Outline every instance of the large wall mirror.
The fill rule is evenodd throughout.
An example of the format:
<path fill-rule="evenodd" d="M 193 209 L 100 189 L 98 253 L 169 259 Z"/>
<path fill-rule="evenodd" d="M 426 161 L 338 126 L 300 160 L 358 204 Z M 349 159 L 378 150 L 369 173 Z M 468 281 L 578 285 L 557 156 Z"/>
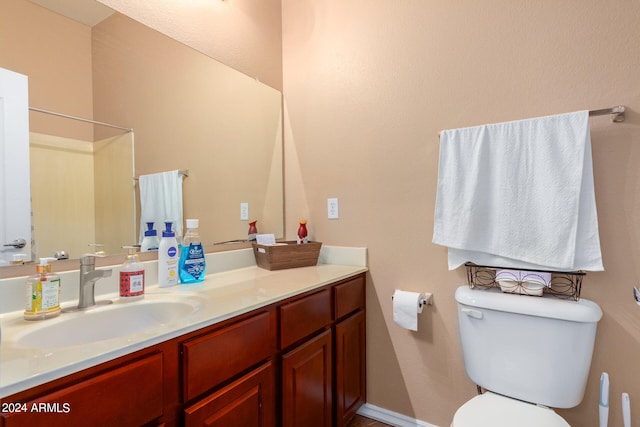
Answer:
<path fill-rule="evenodd" d="M 283 237 L 282 99 L 279 92 L 119 13 L 109 11 L 94 22 L 82 23 L 28 0 L 1 0 L 0 5 L 0 38 L 12 42 L 0 44 L 0 66 L 29 76 L 29 106 L 132 128 L 134 132 L 115 135 L 113 129 L 83 124 L 36 112 L 30 114 L 30 130 L 35 134 L 54 138 L 52 144 L 59 138 L 90 141 L 111 141 L 115 138 L 135 138 L 133 176 L 138 176 L 174 170 L 189 170 L 189 176 L 183 180 L 184 218 L 200 218 L 200 235 L 206 244 L 246 239 L 249 221 L 258 220 L 258 231 Z M 120 228 L 135 228 L 121 241 L 108 242 L 108 253 L 121 252 L 120 246 L 138 243 L 139 229 L 139 188 L 126 166 L 126 180 L 132 179 L 125 196 L 137 201 L 137 216 L 105 226 L 102 235 L 89 231 L 86 236 L 74 232 L 84 246 L 117 234 Z M 126 209 L 114 199 L 103 205 L 94 204 L 95 216 L 116 217 Z M 37 242 L 35 247 L 65 249 L 73 259 L 80 256 L 77 250 L 69 250 L 63 236 L 58 234 L 55 242 Z M 100 164 L 102 180 L 122 173 L 114 158 Z M 72 188 L 82 180 L 77 179 L 55 185 L 64 185 L 77 194 L 83 193 Z M 241 202 L 249 205 L 249 220 L 240 217 Z M 36 211 L 38 203 L 33 200 L 34 222 L 42 215 Z M 32 178 L 41 172 L 32 166 Z M 52 256 L 48 252 L 36 256 Z M 54 222 L 52 228 L 61 226 Z"/>

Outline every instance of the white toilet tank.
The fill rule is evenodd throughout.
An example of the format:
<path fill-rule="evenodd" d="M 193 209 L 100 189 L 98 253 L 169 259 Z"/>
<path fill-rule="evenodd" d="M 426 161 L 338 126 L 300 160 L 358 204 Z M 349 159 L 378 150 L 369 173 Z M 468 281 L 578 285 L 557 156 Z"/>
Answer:
<path fill-rule="evenodd" d="M 552 297 L 535 297 L 502 293 L 499 289 L 475 290 L 462 285 L 456 290 L 455 297 L 458 304 L 458 323 L 465 368 L 470 379 L 487 390 L 528 402 L 556 408 L 570 408 L 576 406 L 582 401 L 590 367 L 598 322 L 602 316 L 601 308 L 592 301 L 582 299 L 578 301 L 557 299 Z"/>

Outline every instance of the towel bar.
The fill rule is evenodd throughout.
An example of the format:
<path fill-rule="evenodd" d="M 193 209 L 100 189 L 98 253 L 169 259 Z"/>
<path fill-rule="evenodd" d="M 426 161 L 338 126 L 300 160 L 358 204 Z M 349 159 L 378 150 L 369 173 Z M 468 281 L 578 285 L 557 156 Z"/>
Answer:
<path fill-rule="evenodd" d="M 596 110 L 589 110 L 589 116 L 599 116 L 609 114 L 611 122 L 618 123 L 625 121 L 625 106 L 619 105 L 614 107 Z M 442 132 L 438 132 L 438 136 L 439 138 Z"/>
<path fill-rule="evenodd" d="M 189 177 L 189 169 L 181 169 L 183 170 L 179 170 L 179 174 L 183 176 L 184 177 Z M 134 181 L 138 181 L 139 179 L 139 177 L 133 177 Z"/>
<path fill-rule="evenodd" d="M 625 107 L 621 105 L 614 107 L 605 109 L 595 110 L 589 110 L 589 116 L 599 116 L 609 114 L 612 122 L 617 123 L 625 121 Z"/>

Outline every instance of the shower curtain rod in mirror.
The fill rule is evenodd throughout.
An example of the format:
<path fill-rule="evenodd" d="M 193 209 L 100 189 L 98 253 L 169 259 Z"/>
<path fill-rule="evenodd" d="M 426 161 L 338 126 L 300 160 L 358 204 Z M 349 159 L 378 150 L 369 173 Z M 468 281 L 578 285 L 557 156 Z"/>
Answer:
<path fill-rule="evenodd" d="M 34 107 L 29 107 L 29 110 L 36 112 L 47 114 L 70 119 L 89 123 L 99 125 L 105 126 L 122 130 L 128 132 L 133 132 L 133 129 L 107 123 L 96 121 L 89 119 L 69 115 L 52 111 L 42 109 Z"/>

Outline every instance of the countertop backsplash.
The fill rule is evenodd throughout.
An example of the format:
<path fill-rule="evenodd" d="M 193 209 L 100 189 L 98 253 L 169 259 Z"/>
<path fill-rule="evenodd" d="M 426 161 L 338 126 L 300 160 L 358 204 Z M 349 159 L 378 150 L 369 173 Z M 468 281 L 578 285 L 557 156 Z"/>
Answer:
<path fill-rule="evenodd" d="M 207 275 L 232 270 L 256 266 L 252 248 L 220 252 L 207 254 Z M 27 276 L 0 279 L 0 314 L 24 310 L 25 285 Z M 355 265 L 362 266 L 367 266 L 367 257 L 366 248 L 333 246 L 322 245 L 318 264 Z M 79 289 L 79 269 L 58 273 L 61 279 L 61 302 L 63 306 L 69 306 L 78 301 Z M 119 286 L 119 278 L 120 264 L 106 267 L 97 267 L 97 269 L 112 269 L 112 276 L 98 280 L 95 285 L 95 295 L 97 300 L 106 295 L 118 294 Z M 141 262 L 145 268 L 145 286 L 155 285 L 158 281 L 157 260 Z M 35 275 L 35 263 L 32 270 Z"/>

